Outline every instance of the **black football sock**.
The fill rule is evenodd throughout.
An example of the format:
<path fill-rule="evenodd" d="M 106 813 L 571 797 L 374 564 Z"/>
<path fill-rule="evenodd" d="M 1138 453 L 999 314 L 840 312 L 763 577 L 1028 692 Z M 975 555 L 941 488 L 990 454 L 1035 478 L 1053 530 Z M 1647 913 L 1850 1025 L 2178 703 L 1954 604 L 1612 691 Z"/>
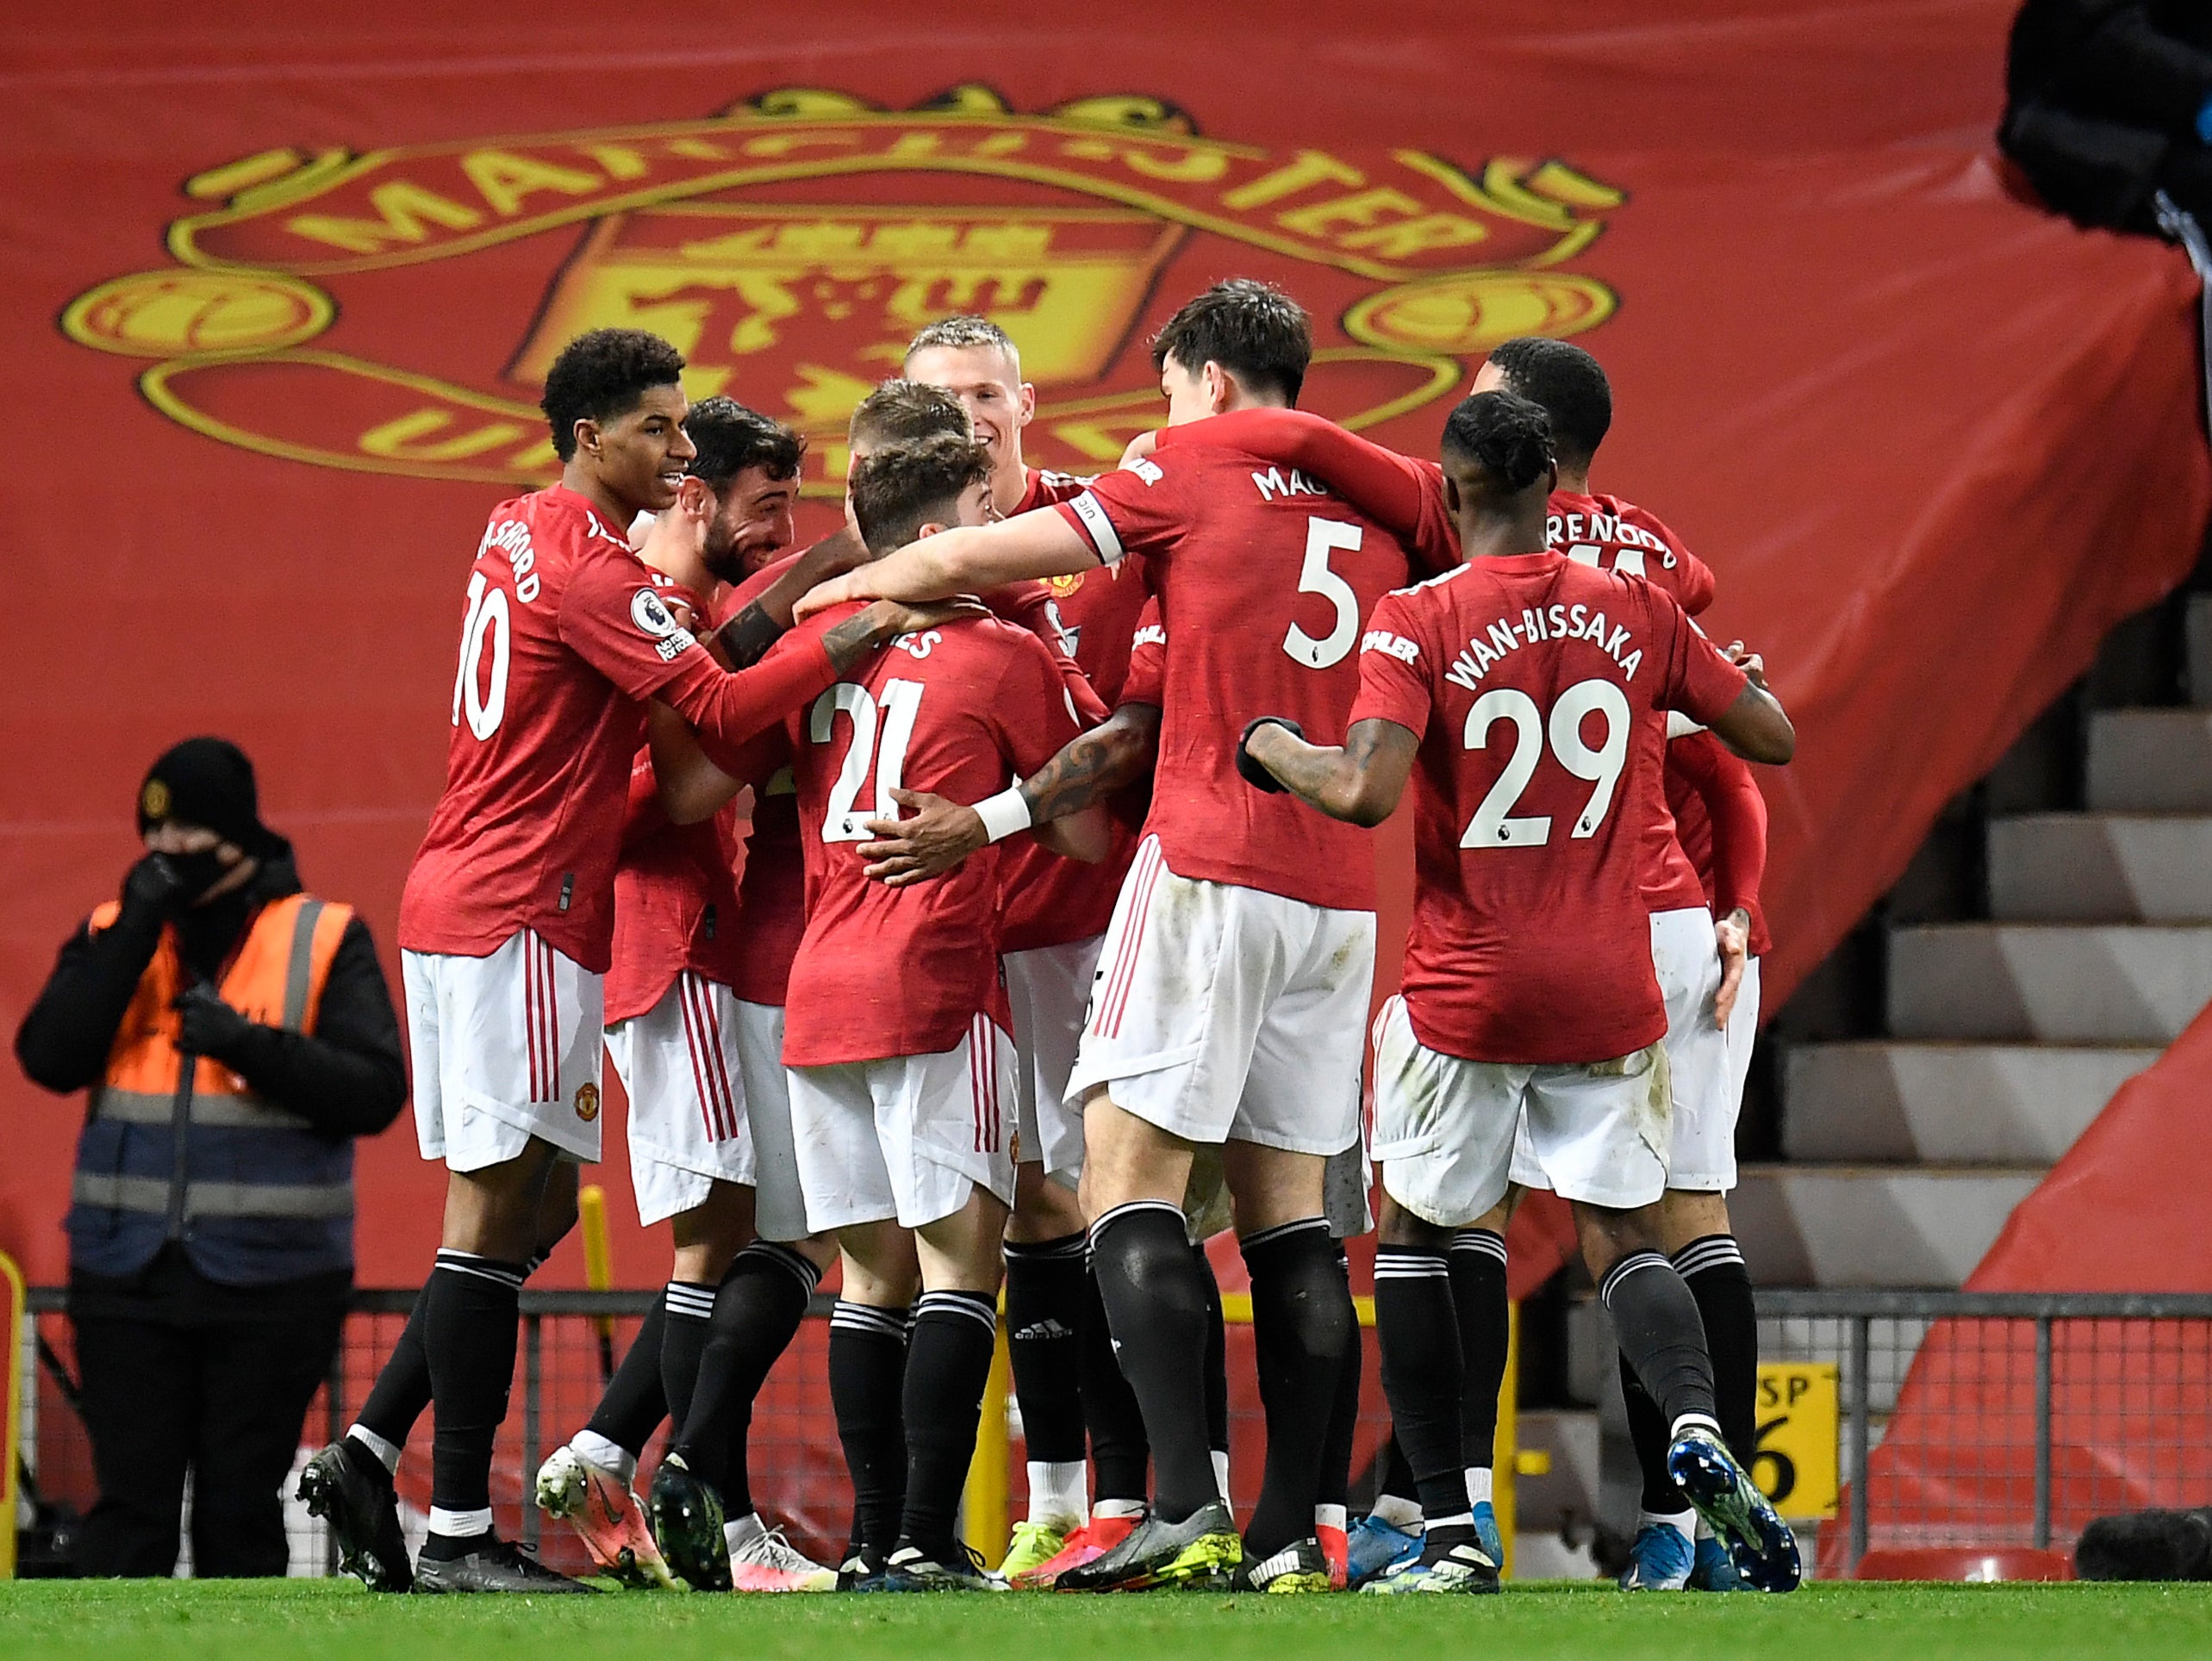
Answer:
<path fill-rule="evenodd" d="M 978 1291 L 942 1290 L 925 1292 L 915 1307 L 902 1397 L 908 1453 L 907 1477 L 899 1535 L 942 1562 L 947 1551 L 959 1562 L 954 1527 L 965 1481 L 974 1458 L 980 1413 L 996 1342 L 995 1297 Z"/>
<path fill-rule="evenodd" d="M 1619 1347 L 1661 1409 L 1671 1432 L 1686 1419 L 1707 1424 L 1718 1432 L 1712 1370 L 1696 1300 L 1667 1258 L 1654 1251 L 1637 1251 L 1622 1257 L 1600 1282 L 1599 1297 L 1612 1317 Z"/>
<path fill-rule="evenodd" d="M 1356 1436 L 1364 1358 L 1361 1334 L 1355 1318 L 1340 1371 L 1324 1446 L 1317 1508 L 1334 1513 L 1335 1525 L 1341 1527 L 1349 1505 L 1351 1465 Z M 1349 1281 L 1349 1265 L 1340 1241 L 1337 1254 Z"/>
<path fill-rule="evenodd" d="M 1667 1420 L 1642 1383 L 1625 1353 L 1617 1357 L 1627 1423 L 1641 1477 L 1640 1509 L 1653 1516 L 1675 1516 L 1689 1508 L 1667 1467 L 1667 1457 L 1671 1440 Z"/>
<path fill-rule="evenodd" d="M 755 1509 L 750 1490 L 748 1445 L 754 1402 L 771 1368 L 797 1334 L 820 1273 L 807 1256 L 787 1245 L 757 1240 L 738 1254 L 714 1297 L 710 1330 L 697 1366 L 695 1388 L 677 1443 L 689 1465 L 714 1483 L 731 1521 L 751 1515 Z"/>
<path fill-rule="evenodd" d="M 1206 1277 L 1194 1260 L 1180 1205 L 1145 1199 L 1112 1208 L 1095 1221 L 1090 1235 L 1100 1292 L 1122 1370 L 1140 1404 L 1156 1468 L 1156 1513 L 1166 1523 L 1181 1522 L 1218 1496 L 1206 1430 Z"/>
<path fill-rule="evenodd" d="M 432 1558 L 463 1555 L 491 1527 L 489 1476 L 495 1438 L 507 1411 L 517 1347 L 519 1294 L 525 1266 L 442 1249 L 427 1285 L 422 1339 L 431 1375 L 434 1410 L 431 1534 L 422 1550 Z"/>
<path fill-rule="evenodd" d="M 1321 1465 L 1344 1358 L 1356 1321 L 1344 1269 L 1325 1218 L 1315 1217 L 1280 1225 L 1246 1237 L 1239 1243 L 1250 1276 L 1256 1363 L 1266 1427 L 1266 1456 L 1260 1496 L 1245 1534 L 1246 1555 L 1260 1560 L 1312 1533 Z"/>
<path fill-rule="evenodd" d="M 1393 1416 L 1392 1433 L 1376 1461 L 1375 1505 L 1385 1509 L 1385 1502 L 1393 1501 L 1418 1507 L 1418 1490 L 1397 1430 Z M 1387 1365 L 1388 1341 L 1381 1332 L 1380 1304 L 1377 1305 L 1378 1337 Z M 1388 1521 L 1398 1521 L 1398 1517 L 1385 1517 Z M 1389 1396 L 1386 1383 L 1386 1399 Z"/>
<path fill-rule="evenodd" d="M 586 1429 L 620 1447 L 634 1459 L 667 1414 L 662 1377 L 662 1346 L 666 1319 L 664 1298 L 654 1302 L 604 1390 Z"/>
<path fill-rule="evenodd" d="M 1086 1458 L 1087 1435 L 1081 1388 L 1081 1328 L 1087 1297 L 1087 1237 L 1079 1234 L 1043 1242 L 1008 1242 L 1005 1247 L 1006 1321 L 1010 1364 L 1029 1462 L 1080 1465 Z"/>
<path fill-rule="evenodd" d="M 708 1340 L 716 1290 L 712 1285 L 671 1280 L 665 1285 L 663 1297 L 664 1321 L 660 1360 L 663 1390 L 671 1424 L 681 1428 L 689 1423 L 701 1355 Z M 689 1465 L 686 1466 L 711 1482 L 713 1473 Z"/>
<path fill-rule="evenodd" d="M 905 1496 L 907 1454 L 902 1410 L 908 1311 L 903 1308 L 879 1308 L 839 1300 L 832 1314 L 828 1347 L 830 1397 L 855 1496 L 853 1540 L 878 1567 L 895 1546 Z"/>
<path fill-rule="evenodd" d="M 1150 1448 L 1140 1408 L 1117 1359 L 1094 1270 L 1086 1274 L 1087 1306 L 1079 1332 L 1082 1402 L 1094 1471 L 1094 1504 L 1141 1504 L 1146 1497 Z"/>
<path fill-rule="evenodd" d="M 1700 1236 L 1675 1254 L 1673 1260 L 1697 1301 L 1713 1367 L 1717 1411 L 1724 1437 L 1739 1462 L 1748 1465 L 1756 1453 L 1756 1402 L 1758 1354 L 1758 1323 L 1752 1284 L 1738 1243 L 1731 1235 Z"/>
<path fill-rule="evenodd" d="M 1465 1229 L 1455 1231 L 1447 1258 L 1459 1331 L 1462 1368 L 1461 1415 L 1463 1467 L 1488 1471 L 1493 1464 L 1499 1403 L 1511 1336 L 1505 1242 L 1500 1235 L 1489 1229 Z"/>
<path fill-rule="evenodd" d="M 1194 1243 L 1191 1249 L 1205 1283 L 1206 1326 L 1204 1379 L 1208 1446 L 1217 1463 L 1225 1463 L 1230 1446 L 1229 1402 L 1226 1360 L 1226 1322 L 1218 1283 L 1203 1243 Z M 1226 1499 L 1218 1480 L 1216 1492 Z"/>
<path fill-rule="evenodd" d="M 1377 1247 L 1374 1269 L 1376 1322 L 1381 1348 L 1381 1381 L 1392 1411 L 1395 1436 L 1407 1460 L 1425 1519 L 1432 1523 L 1461 1516 L 1467 1511 L 1461 1430 L 1461 1351 L 1446 1254 L 1413 1247 L 1383 1244 Z"/>
<path fill-rule="evenodd" d="M 367 1471 L 370 1465 L 388 1481 L 397 1457 L 431 1400 L 430 1371 L 423 1341 L 423 1329 L 429 1302 L 429 1285 L 427 1280 L 414 1303 L 403 1330 L 381 1370 L 353 1425 L 370 1433 L 389 1450 L 389 1464 L 381 1448 L 371 1457 L 369 1447 L 358 1438 L 348 1438 L 346 1453 L 354 1464 Z"/>

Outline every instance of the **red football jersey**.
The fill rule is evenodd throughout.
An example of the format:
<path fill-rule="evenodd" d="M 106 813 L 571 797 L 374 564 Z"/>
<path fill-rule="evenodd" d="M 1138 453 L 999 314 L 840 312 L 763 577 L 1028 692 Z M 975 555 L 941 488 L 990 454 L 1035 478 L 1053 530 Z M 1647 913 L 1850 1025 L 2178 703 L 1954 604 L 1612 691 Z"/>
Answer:
<path fill-rule="evenodd" d="M 799 829 L 796 787 L 791 767 L 782 765 L 755 789 L 751 834 L 745 845 L 745 863 L 740 880 L 738 916 L 744 946 L 729 983 L 738 999 L 778 1007 L 786 1004 L 791 968 L 806 923 L 806 874 Z"/>
<path fill-rule="evenodd" d="M 789 977 L 784 1059 L 789 1066 L 813 1066 L 941 1053 L 958 1044 L 978 1012 L 1011 1024 L 999 967 L 999 849 L 988 849 L 939 879 L 896 888 L 867 878 L 857 847 L 869 838 L 863 820 L 897 816 L 888 791 L 899 787 L 971 802 L 996 793 L 1050 759 L 1077 731 L 1056 663 L 1031 632 L 991 618 L 962 620 L 900 638 L 849 679 L 833 685 L 788 723 L 807 881 L 807 924 Z M 807 620 L 776 651 L 814 638 L 857 608 L 839 607 Z"/>
<path fill-rule="evenodd" d="M 1193 444 L 1102 477 L 1059 511 L 1109 566 L 1131 553 L 1147 558 L 1168 637 L 1160 750 L 1146 833 L 1159 836 L 1168 868 L 1184 878 L 1237 884 L 1329 908 L 1373 911 L 1376 898 L 1372 833 L 1313 813 L 1289 797 L 1252 790 L 1235 771 L 1235 756 L 1243 725 L 1260 713 L 1293 718 L 1315 743 L 1340 743 L 1358 684 L 1357 646 L 1364 619 L 1380 596 L 1406 581 L 1407 557 L 1397 540 L 1317 481 L 1234 450 Z"/>
<path fill-rule="evenodd" d="M 738 811 L 734 800 L 708 819 L 688 825 L 675 825 L 663 814 L 649 814 L 647 825 L 626 836 L 615 875 L 615 916 L 611 965 L 604 987 L 605 1018 L 609 1023 L 647 1013 L 687 968 L 720 985 L 732 985 L 744 959 L 735 872 L 739 849 Z M 653 572 L 655 588 L 687 603 L 701 618 L 711 615 L 707 599 Z M 632 765 L 632 797 L 652 789 L 650 748 L 640 750 Z"/>
<path fill-rule="evenodd" d="M 1655 581 L 1672 593 L 1689 615 L 1698 616 L 1710 605 L 1716 588 L 1713 574 L 1661 519 L 1640 507 L 1607 495 L 1588 495 L 1555 490 L 1548 500 L 1548 544 L 1577 562 Z"/>
<path fill-rule="evenodd" d="M 648 569 L 581 495 L 558 485 L 496 507 L 472 563 L 452 708 L 447 781 L 403 890 L 397 937 L 405 949 L 462 955 L 488 955 L 522 928 L 533 929 L 586 969 L 604 973 L 610 965 L 615 869 L 632 764 L 644 737 L 644 702 L 657 697 L 728 743 L 743 743 L 836 678 L 823 648 L 739 675 L 726 674 L 675 619 L 656 595 Z"/>
<path fill-rule="evenodd" d="M 1547 554 L 1483 559 L 1380 601 L 1362 641 L 1361 684 L 1352 720 L 1388 719 L 1422 736 L 1417 763 L 1417 889 L 1402 984 L 1415 1034 L 1428 1048 L 1475 1061 L 1525 1063 L 1588 1063 L 1629 1054 L 1664 1036 L 1667 1017 L 1653 967 L 1648 909 L 1640 889 L 1642 804 L 1656 796 L 1659 758 L 1634 741 L 1637 729 L 1676 707 L 1707 722 L 1730 706 L 1747 683 L 1659 588 Z"/>
<path fill-rule="evenodd" d="M 1002 950 L 1016 952 L 1086 939 L 1105 931 L 1139 838 L 1118 815 L 1112 818 L 1113 848 L 1107 859 L 1094 865 L 1057 856 L 1026 835 L 1010 839 L 1000 855 L 1001 884 L 1005 898 L 1001 935 Z M 1131 560 L 1101 569 L 1044 580 L 1050 618 L 1106 710 L 1114 707 L 1129 670 L 1131 649 L 1138 614 L 1148 600 L 1141 562 Z M 1019 511 L 1025 512 L 1071 499 L 1093 483 L 1089 479 L 1033 470 Z"/>
<path fill-rule="evenodd" d="M 1162 705 L 1164 695 L 1167 636 L 1156 601 L 1149 601 L 1141 614 L 1132 641 L 1130 667 L 1115 707 L 1131 704 Z"/>
<path fill-rule="evenodd" d="M 1772 951 L 1772 940 L 1759 899 L 1766 856 L 1767 812 L 1751 767 L 1709 731 L 1701 730 L 1669 740 L 1667 750 L 1666 792 L 1683 850 L 1698 873 L 1710 907 L 1717 918 L 1741 906 L 1749 913 L 1748 950 L 1755 957 Z"/>

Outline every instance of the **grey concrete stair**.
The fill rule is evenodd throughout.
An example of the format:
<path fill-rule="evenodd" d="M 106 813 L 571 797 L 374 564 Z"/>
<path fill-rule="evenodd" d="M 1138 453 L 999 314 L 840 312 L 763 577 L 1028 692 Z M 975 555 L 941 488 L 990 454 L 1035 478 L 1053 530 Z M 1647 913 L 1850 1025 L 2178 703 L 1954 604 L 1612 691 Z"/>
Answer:
<path fill-rule="evenodd" d="M 1755 1283 L 1772 1285 L 1891 1287 L 1958 1286 L 1992 1244 L 2011 1210 L 2046 1174 L 2042 1168 L 1898 1169 L 1871 1166 L 1754 1166 L 1743 1168 L 1741 1185 L 1729 1199 L 1730 1219 Z"/>
<path fill-rule="evenodd" d="M 2086 799 L 2091 812 L 2129 813 L 2212 813 L 2212 709 L 2184 707 L 2102 711 L 2090 717 L 2088 744 Z"/>
<path fill-rule="evenodd" d="M 2212 998 L 2212 926 L 2021 924 L 1968 923 L 1897 930 L 1890 936 L 1886 1027 L 1895 1038 L 2162 1046 L 2171 1042 Z"/>
<path fill-rule="evenodd" d="M 2158 1059 L 2157 1048 L 2009 1045 L 1873 1041 L 1795 1046 L 1785 1058 L 1783 1151 L 1792 1160 L 1953 1165 L 2047 1165 L 2059 1159 L 2124 1082 Z"/>
<path fill-rule="evenodd" d="M 2212 816 L 2082 814 L 2041 814 L 1992 820 L 1988 827 L 1987 852 L 1991 914 L 1999 921 L 2181 922 L 2212 920 Z"/>

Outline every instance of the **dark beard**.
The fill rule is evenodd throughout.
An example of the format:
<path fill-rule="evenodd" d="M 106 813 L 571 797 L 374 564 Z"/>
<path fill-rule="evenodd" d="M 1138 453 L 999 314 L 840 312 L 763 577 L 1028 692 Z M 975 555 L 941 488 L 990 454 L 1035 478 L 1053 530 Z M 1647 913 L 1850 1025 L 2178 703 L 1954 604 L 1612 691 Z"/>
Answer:
<path fill-rule="evenodd" d="M 725 544 L 717 547 L 711 538 L 701 551 L 701 563 L 709 573 L 720 582 L 736 586 L 749 574 L 734 543 Z"/>

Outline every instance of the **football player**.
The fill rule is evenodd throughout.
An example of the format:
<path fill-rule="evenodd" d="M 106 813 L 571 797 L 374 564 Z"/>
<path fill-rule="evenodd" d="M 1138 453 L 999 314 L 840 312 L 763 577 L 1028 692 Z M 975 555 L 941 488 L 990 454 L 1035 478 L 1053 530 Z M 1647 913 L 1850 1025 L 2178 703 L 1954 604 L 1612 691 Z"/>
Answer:
<path fill-rule="evenodd" d="M 1672 1477 L 1755 1587 L 1782 1592 L 1798 1583 L 1798 1553 L 1787 1527 L 1726 1449 L 1716 1415 L 1712 1369 L 1694 1297 L 1660 1247 L 1672 1104 L 1642 843 L 1660 795 L 1660 754 L 1636 737 L 1655 711 L 1680 709 L 1756 760 L 1785 762 L 1795 739 L 1778 703 L 1698 633 L 1676 601 L 1653 585 L 1587 567 L 1547 548 L 1544 504 L 1556 478 L 1548 418 L 1529 401 L 1495 391 L 1470 397 L 1452 413 L 1443 439 L 1444 482 L 1467 563 L 1377 606 L 1362 643 L 1361 694 L 1342 745 L 1307 743 L 1293 721 L 1256 719 L 1240 747 L 1249 780 L 1262 790 L 1284 789 L 1330 818 L 1369 825 L 1390 815 L 1418 766 L 1416 905 L 1401 987 L 1376 1021 L 1376 1154 L 1394 1210 L 1385 1218 L 1375 1281 L 1386 1392 L 1422 1499 L 1427 1534 L 1420 1559 L 1370 1589 L 1414 1592 L 1494 1590 L 1497 1566 L 1475 1535 L 1461 1469 L 1460 1346 L 1445 1256 L 1454 1232 L 1504 1200 L 1518 1124 L 1550 1185 L 1573 1204 L 1585 1257 L 1629 1361 L 1668 1419 Z"/>

